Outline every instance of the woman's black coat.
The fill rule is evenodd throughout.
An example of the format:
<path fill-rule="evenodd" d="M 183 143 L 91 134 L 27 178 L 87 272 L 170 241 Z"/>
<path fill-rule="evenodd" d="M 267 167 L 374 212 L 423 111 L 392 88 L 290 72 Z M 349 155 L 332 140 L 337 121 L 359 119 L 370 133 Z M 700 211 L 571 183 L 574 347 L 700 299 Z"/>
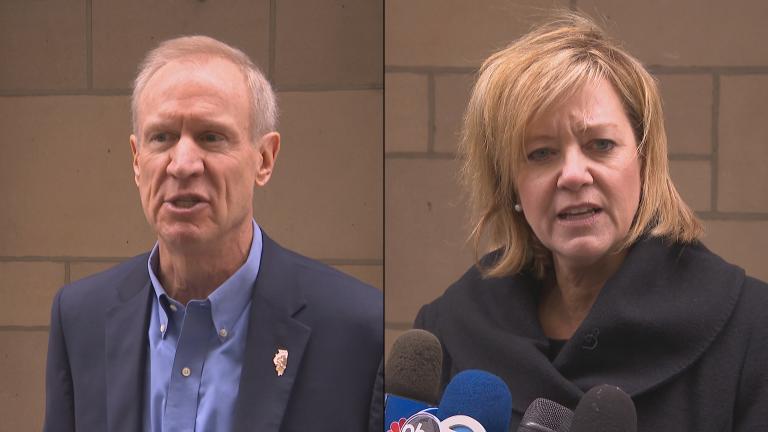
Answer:
<path fill-rule="evenodd" d="M 482 369 L 500 376 L 509 386 L 513 399 L 512 428 L 514 432 L 529 403 L 538 396 L 550 399 L 573 409 L 585 392 L 597 384 L 617 385 L 631 395 L 637 409 L 639 431 L 705 432 L 710 431 L 768 431 L 768 285 L 746 276 L 742 269 L 724 261 L 701 245 L 666 245 L 658 238 L 643 239 L 632 247 L 618 272 L 605 284 L 588 315 L 552 362 L 548 359 L 549 342 L 542 330 L 537 317 L 538 282 L 525 274 L 502 278 L 483 279 L 474 266 L 438 299 L 422 308 L 414 324 L 437 335 L 444 348 L 444 385 L 460 370 Z"/>

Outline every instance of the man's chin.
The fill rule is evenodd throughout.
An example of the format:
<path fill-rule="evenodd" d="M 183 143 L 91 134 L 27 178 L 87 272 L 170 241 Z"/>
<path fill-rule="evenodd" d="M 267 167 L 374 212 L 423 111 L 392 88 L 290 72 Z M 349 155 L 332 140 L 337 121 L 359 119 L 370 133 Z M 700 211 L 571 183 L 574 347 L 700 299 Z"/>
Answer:
<path fill-rule="evenodd" d="M 209 232 L 198 227 L 189 225 L 164 227 L 157 231 L 158 237 L 161 243 L 165 244 L 171 247 L 176 247 L 193 248 L 197 246 L 202 246 L 211 242 L 213 235 Z"/>

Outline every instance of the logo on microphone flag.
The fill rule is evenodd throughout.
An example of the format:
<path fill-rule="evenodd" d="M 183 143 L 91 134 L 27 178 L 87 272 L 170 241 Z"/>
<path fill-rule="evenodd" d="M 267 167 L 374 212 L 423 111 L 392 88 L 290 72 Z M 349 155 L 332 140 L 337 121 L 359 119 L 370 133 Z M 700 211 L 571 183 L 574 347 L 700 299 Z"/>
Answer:
<path fill-rule="evenodd" d="M 405 424 L 407 419 L 403 418 L 402 417 L 399 421 L 391 423 L 388 430 L 385 432 L 402 432 L 402 428 Z"/>
<path fill-rule="evenodd" d="M 401 428 L 401 432 L 439 432 L 443 431 L 439 419 L 433 415 L 425 412 L 420 412 L 410 417 Z"/>

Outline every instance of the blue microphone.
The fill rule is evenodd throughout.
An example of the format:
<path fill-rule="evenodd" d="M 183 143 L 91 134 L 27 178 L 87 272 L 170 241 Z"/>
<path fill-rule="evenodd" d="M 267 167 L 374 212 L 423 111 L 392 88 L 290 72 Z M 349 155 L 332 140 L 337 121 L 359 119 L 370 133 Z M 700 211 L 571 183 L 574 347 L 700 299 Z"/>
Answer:
<path fill-rule="evenodd" d="M 450 430 L 458 432 L 509 432 L 512 405 L 510 392 L 508 387 L 502 379 L 490 373 L 479 370 L 465 370 L 454 376 L 445 389 L 438 408 L 434 414 L 441 420 L 441 424 Z"/>

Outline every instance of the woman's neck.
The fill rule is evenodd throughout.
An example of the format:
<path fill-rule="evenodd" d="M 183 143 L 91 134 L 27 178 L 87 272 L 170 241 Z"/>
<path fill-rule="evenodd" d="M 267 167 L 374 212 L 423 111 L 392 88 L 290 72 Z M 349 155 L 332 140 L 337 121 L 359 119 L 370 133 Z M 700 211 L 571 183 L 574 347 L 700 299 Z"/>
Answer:
<path fill-rule="evenodd" d="M 616 254 L 609 255 L 594 263 L 576 263 L 554 257 L 554 276 L 545 282 L 538 308 L 540 322 L 546 336 L 553 339 L 569 339 L 587 316 L 600 292 L 608 279 L 619 269 L 626 255 L 626 250 Z"/>

